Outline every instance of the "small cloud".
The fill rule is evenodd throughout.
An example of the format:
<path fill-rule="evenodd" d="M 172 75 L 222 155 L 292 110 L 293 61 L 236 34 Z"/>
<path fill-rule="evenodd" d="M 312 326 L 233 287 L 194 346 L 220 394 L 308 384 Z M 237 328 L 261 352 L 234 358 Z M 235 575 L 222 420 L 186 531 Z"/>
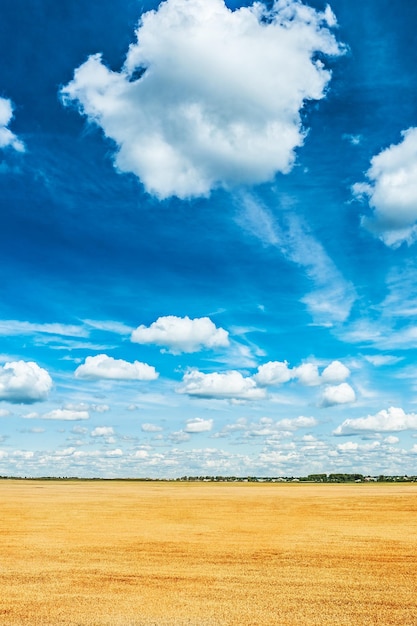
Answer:
<path fill-rule="evenodd" d="M 137 450 L 133 455 L 134 458 L 139 459 L 146 459 L 150 456 L 149 455 L 148 451 L 144 450 Z"/>
<path fill-rule="evenodd" d="M 315 427 L 317 424 L 317 420 L 312 417 L 308 417 L 300 416 L 296 418 L 278 420 L 274 426 L 280 430 L 289 431 L 294 431 L 299 429 Z"/>
<path fill-rule="evenodd" d="M 320 377 L 317 365 L 310 363 L 303 363 L 302 365 L 294 369 L 294 374 L 298 379 L 301 384 L 307 386 L 315 386 L 320 385 Z"/>
<path fill-rule="evenodd" d="M 163 428 L 157 425 L 150 423 L 145 423 L 141 425 L 141 428 L 143 432 L 152 432 L 150 433 L 160 432 L 164 429 Z"/>
<path fill-rule="evenodd" d="M 326 407 L 343 404 L 347 404 L 352 403 L 356 401 L 356 396 L 355 392 L 351 386 L 347 383 L 342 383 L 339 385 L 326 387 L 323 392 L 321 402 L 321 406 Z"/>
<path fill-rule="evenodd" d="M 387 410 L 381 410 L 375 415 L 369 415 L 365 418 L 347 419 L 341 425 L 337 427 L 333 434 L 337 435 L 356 434 L 366 432 L 393 432 L 409 430 L 417 430 L 417 413 L 406 414 L 402 408 L 391 407 Z"/>
<path fill-rule="evenodd" d="M 340 443 L 337 447 L 338 451 L 343 452 L 355 452 L 357 451 L 359 447 L 358 443 L 349 441 L 348 442 L 341 444 Z"/>
<path fill-rule="evenodd" d="M 110 407 L 106 404 L 92 404 L 90 407 L 93 412 L 100 413 L 104 413 L 109 411 L 110 409 Z"/>
<path fill-rule="evenodd" d="M 0 97 L 0 150 L 9 147 L 19 152 L 25 152 L 25 147 L 22 141 L 18 139 L 16 135 L 10 131 L 8 127 L 13 117 L 13 103 L 8 99 Z"/>
<path fill-rule="evenodd" d="M 211 430 L 213 426 L 213 419 L 209 419 L 205 420 L 200 418 L 195 418 L 193 419 L 187 420 L 186 426 L 183 430 L 187 433 L 194 433 L 207 432 Z"/>
<path fill-rule="evenodd" d="M 350 370 L 343 364 L 339 361 L 334 361 L 324 369 L 321 375 L 321 379 L 323 383 L 335 384 L 344 382 L 350 375 Z"/>
<path fill-rule="evenodd" d="M 237 371 L 230 371 L 223 373 L 217 373 L 205 374 L 197 370 L 191 370 L 184 375 L 183 379 L 183 383 L 177 390 L 178 393 L 183 393 L 194 397 L 236 400 L 257 400 L 266 397 L 266 393 L 264 389 L 258 388 L 255 381 L 249 377 L 245 378 L 242 374 Z"/>
<path fill-rule="evenodd" d="M 397 357 L 390 355 L 368 355 L 364 357 L 368 362 L 377 367 L 382 366 L 389 365 L 393 365 L 403 360 L 403 357 Z"/>
<path fill-rule="evenodd" d="M 98 427 L 94 428 L 91 432 L 91 436 L 94 437 L 108 437 L 114 435 L 114 431 L 113 427 L 109 427 L 101 426 L 103 427 Z"/>
<path fill-rule="evenodd" d="M 43 414 L 34 413 L 30 413 L 23 416 L 26 419 L 39 419 L 52 420 L 73 421 L 86 420 L 90 418 L 88 411 L 76 411 L 68 409 L 56 409 Z"/>
<path fill-rule="evenodd" d="M 124 455 L 123 451 L 119 448 L 117 449 L 110 450 L 105 452 L 105 456 L 108 457 L 120 457 Z"/>
<path fill-rule="evenodd" d="M 183 432 L 185 431 L 179 430 L 181 431 L 177 431 L 170 433 L 169 438 L 172 442 L 177 443 L 182 443 L 190 440 L 190 434 Z"/>
<path fill-rule="evenodd" d="M 253 378 L 259 386 L 266 386 L 280 384 L 287 382 L 294 377 L 294 373 L 289 369 L 287 360 L 283 362 L 275 361 L 271 361 L 258 367 L 258 373 L 253 376 Z"/>
<path fill-rule="evenodd" d="M 75 371 L 76 378 L 84 378 L 92 380 L 108 379 L 109 380 L 155 380 L 158 376 L 158 374 L 153 366 L 136 361 L 132 363 L 119 359 L 115 359 L 104 354 L 87 357 L 84 364 L 80 365 Z"/>
<path fill-rule="evenodd" d="M 221 328 L 217 328 L 213 322 L 207 317 L 191 319 L 187 316 L 183 318 L 172 316 L 166 316 L 159 318 L 148 327 L 142 325 L 132 332 L 131 338 L 132 342 L 143 344 L 151 344 L 165 347 L 170 352 L 174 354 L 198 352 L 203 349 L 212 349 L 225 347 L 229 346 L 228 332 Z"/>

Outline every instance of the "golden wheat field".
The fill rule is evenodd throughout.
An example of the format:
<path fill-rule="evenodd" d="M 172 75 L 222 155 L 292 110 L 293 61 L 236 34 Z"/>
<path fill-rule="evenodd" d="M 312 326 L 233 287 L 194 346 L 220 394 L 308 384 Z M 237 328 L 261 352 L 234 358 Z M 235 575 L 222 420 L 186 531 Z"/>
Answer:
<path fill-rule="evenodd" d="M 212 483 L 22 481 L 0 480 L 0 626 L 105 626 L 222 626 L 300 625 L 322 626 L 417 626 L 417 484 L 355 484 L 347 485 Z"/>

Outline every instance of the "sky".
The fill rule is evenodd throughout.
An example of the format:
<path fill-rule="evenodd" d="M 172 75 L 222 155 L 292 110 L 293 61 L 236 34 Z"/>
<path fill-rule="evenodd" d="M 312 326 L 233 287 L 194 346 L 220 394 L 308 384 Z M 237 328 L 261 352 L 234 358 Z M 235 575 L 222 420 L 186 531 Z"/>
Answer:
<path fill-rule="evenodd" d="M 417 474 L 417 6 L 412 0 L 332 0 L 247 2 L 216 0 L 1 0 L 0 19 L 0 475 L 171 478 L 186 476 L 300 476 L 312 473 Z"/>

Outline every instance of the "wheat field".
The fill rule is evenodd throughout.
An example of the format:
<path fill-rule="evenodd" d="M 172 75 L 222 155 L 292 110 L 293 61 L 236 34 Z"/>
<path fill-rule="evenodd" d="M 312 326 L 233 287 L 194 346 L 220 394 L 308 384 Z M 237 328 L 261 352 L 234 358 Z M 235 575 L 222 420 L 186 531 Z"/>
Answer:
<path fill-rule="evenodd" d="M 265 625 L 312 626 L 417 626 L 417 484 L 353 484 L 347 485 L 131 482 L 81 481 L 23 481 L 1 480 L 0 485 L 0 626 L 261 626 Z"/>

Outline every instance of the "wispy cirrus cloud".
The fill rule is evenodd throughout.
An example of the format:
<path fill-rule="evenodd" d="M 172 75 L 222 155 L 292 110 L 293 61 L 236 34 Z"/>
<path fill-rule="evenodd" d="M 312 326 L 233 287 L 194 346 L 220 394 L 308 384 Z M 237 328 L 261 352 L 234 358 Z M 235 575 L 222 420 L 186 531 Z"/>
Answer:
<path fill-rule="evenodd" d="M 245 193 L 239 195 L 239 213 L 236 221 L 246 230 L 261 241 L 263 245 L 277 248 L 284 258 L 301 268 L 313 286 L 313 290 L 301 299 L 318 325 L 330 326 L 345 322 L 349 316 L 353 305 L 357 297 L 354 286 L 344 278 L 321 244 L 311 233 L 308 228 L 295 213 L 285 212 L 277 216 L 253 195 Z"/>

